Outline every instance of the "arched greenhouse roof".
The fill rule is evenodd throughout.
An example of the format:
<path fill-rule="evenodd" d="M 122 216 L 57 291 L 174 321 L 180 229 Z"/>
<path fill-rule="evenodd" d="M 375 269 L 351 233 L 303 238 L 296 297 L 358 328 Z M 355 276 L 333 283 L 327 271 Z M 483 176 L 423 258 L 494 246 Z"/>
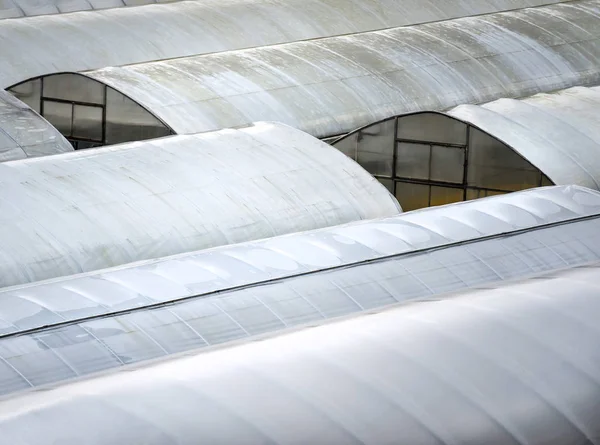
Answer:
<path fill-rule="evenodd" d="M 8 288 L 0 292 L 0 394 L 60 382 L 161 357 L 355 313 L 372 310 L 390 304 L 528 276 L 600 260 L 600 194 L 580 187 L 550 187 L 403 214 L 392 218 L 364 222 L 186 254 L 31 285 Z"/>
<path fill-rule="evenodd" d="M 70 13 L 74 12 L 83 11 L 100 10 L 157 3 L 162 3 L 162 0 L 3 0 L 0 4 L 0 19 L 16 18 Z"/>
<path fill-rule="evenodd" d="M 600 0 L 582 0 L 562 4 L 365 33 L 119 67 L 112 67 L 84 73 L 89 77 L 107 85 L 136 101 L 179 134 L 241 126 L 257 120 L 277 120 L 319 137 L 337 135 L 391 115 L 422 110 L 442 110 L 466 103 L 480 103 L 504 97 L 517 97 L 579 85 L 588 85 L 600 82 Z"/>
<path fill-rule="evenodd" d="M 78 9 L 118 8 L 0 21 L 0 41 L 2 45 L 2 57 L 0 61 L 0 88 L 6 88 L 33 77 L 65 71 L 79 71 L 246 48 L 347 34 L 521 8 L 559 3 L 566 0 L 269 0 L 199 0 L 120 8 L 122 4 L 154 2 L 149 0 L 3 0 L 0 4 L 0 18 L 9 16 L 59 12 Z"/>
<path fill-rule="evenodd" d="M 74 151 L 71 144 L 51 125 L 43 118 L 33 110 L 9 93 L 0 90 L 0 162 Z"/>
<path fill-rule="evenodd" d="M 460 105 L 445 112 L 429 111 L 397 115 L 359 128 L 330 143 L 359 162 L 375 175 L 378 170 L 390 170 L 393 163 L 394 134 L 380 134 L 385 124 L 387 133 L 395 127 L 389 123 L 397 120 L 397 132 L 398 140 L 438 145 L 441 151 L 443 146 L 454 147 L 461 144 L 467 147 L 472 159 L 473 151 L 480 148 L 467 135 L 466 126 L 470 126 L 499 142 L 540 172 L 553 183 L 561 185 L 576 184 L 600 191 L 600 87 L 574 87 L 517 99 L 505 98 L 478 105 L 468 104 Z M 380 139 L 361 143 L 356 139 L 366 134 Z M 479 158 L 497 157 L 498 153 L 486 153 Z M 458 168 L 462 171 L 465 166 L 462 162 L 446 169 Z M 490 143 L 479 140 L 480 146 Z M 415 164 L 421 159 L 409 160 Z M 482 168 L 476 165 L 467 168 Z"/>
<path fill-rule="evenodd" d="M 332 147 L 302 132 L 280 124 L 259 123 L 247 128 L 186 136 L 176 136 L 29 160 L 7 162 L 0 165 L 0 285 L 5 286 L 95 270 L 130 262 L 289 233 L 336 225 L 358 220 L 391 216 L 401 212 L 400 206 L 387 190 L 357 164 Z"/>
<path fill-rule="evenodd" d="M 597 357 L 600 339 L 597 323 L 600 270 L 597 263 L 586 267 L 537 276 L 514 283 L 499 283 L 441 298 L 402 305 L 339 321 L 171 360 L 42 391 L 19 395 L 0 402 L 0 442 L 27 445 L 70 442 L 103 445 L 136 441 L 148 444 L 210 443 L 263 444 L 311 443 L 316 445 L 401 443 L 427 445 L 476 443 L 530 445 L 594 444 L 600 436 L 600 363 Z M 57 336 L 51 348 L 65 345 L 65 338 Z M 55 339 L 47 335 L 39 339 L 49 343 Z M 38 363 L 48 364 L 40 354 Z"/>
<path fill-rule="evenodd" d="M 556 184 L 576 184 L 600 190 L 600 87 L 589 88 L 575 87 L 566 90 L 519 99 L 502 99 L 482 105 L 461 105 L 449 111 L 447 114 L 477 127 L 506 144 L 539 169 Z"/>

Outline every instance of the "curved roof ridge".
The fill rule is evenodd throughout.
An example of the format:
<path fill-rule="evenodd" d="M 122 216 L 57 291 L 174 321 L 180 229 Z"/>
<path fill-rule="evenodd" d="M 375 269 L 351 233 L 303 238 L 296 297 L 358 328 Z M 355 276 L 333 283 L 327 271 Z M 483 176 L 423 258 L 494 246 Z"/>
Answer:
<path fill-rule="evenodd" d="M 344 133 L 372 121 L 391 115 L 430 109 L 443 110 L 465 103 L 481 103 L 504 97 L 517 97 L 578 85 L 585 85 L 600 81 L 599 70 L 590 69 L 600 61 L 600 37 L 582 36 L 579 29 L 553 25 L 566 20 L 578 24 L 591 32 L 600 26 L 600 18 L 583 8 L 585 3 L 598 4 L 598 0 L 578 0 L 573 3 L 555 5 L 405 27 L 268 46 L 115 67 L 108 67 L 83 73 L 133 99 L 179 134 L 240 126 L 256 120 L 277 120 L 319 137 L 328 137 Z M 551 39 L 538 29 L 553 29 Z M 534 13 L 541 10 L 554 12 L 547 15 Z M 510 20 L 513 16 L 529 20 Z"/>
<path fill-rule="evenodd" d="M 63 156 L 0 163 L 0 199 L 2 203 L 0 241 L 0 283 L 4 286 L 104 268 L 129 262 L 277 235 L 397 214 L 402 210 L 394 197 L 377 181 L 356 163 L 328 145 L 302 132 L 277 123 L 258 123 L 251 127 L 185 136 L 175 136 L 96 149 L 84 150 Z"/>

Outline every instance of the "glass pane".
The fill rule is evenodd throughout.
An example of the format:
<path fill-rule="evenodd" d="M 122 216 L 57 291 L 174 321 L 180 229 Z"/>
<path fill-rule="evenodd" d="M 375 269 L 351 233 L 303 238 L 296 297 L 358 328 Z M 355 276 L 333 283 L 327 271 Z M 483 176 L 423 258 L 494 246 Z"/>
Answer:
<path fill-rule="evenodd" d="M 45 98 L 53 98 L 78 102 L 83 102 L 104 105 L 104 85 L 94 80 L 75 74 L 60 74 L 49 76 L 44 78 L 44 89 L 43 94 Z"/>
<path fill-rule="evenodd" d="M 474 128 L 471 128 L 469 150 L 468 183 L 477 187 L 497 189 L 511 191 L 515 191 L 538 186 L 541 172 L 503 143 Z"/>
<path fill-rule="evenodd" d="M 415 179 L 429 179 L 430 163 L 430 145 L 401 142 L 397 144 L 396 177 L 401 177 Z"/>
<path fill-rule="evenodd" d="M 43 103 L 43 116 L 65 136 L 71 136 L 72 130 L 71 126 L 72 122 L 72 105 L 67 103 L 63 103 L 46 100 Z"/>
<path fill-rule="evenodd" d="M 373 125 L 363 130 L 358 133 L 358 163 L 370 173 L 391 176 L 392 172 L 393 158 L 395 118 L 387 121 Z"/>
<path fill-rule="evenodd" d="M 404 211 L 409 211 L 430 206 L 429 205 L 429 191 L 430 186 L 426 185 L 407 183 L 398 181 L 396 184 L 396 196 Z"/>
<path fill-rule="evenodd" d="M 125 142 L 149 139 L 161 137 L 171 134 L 170 128 L 168 128 L 156 118 L 143 108 L 125 96 L 108 87 L 107 92 L 106 125 L 106 144 L 115 144 Z"/>
<path fill-rule="evenodd" d="M 464 164 L 465 152 L 462 148 L 438 146 L 432 146 L 431 173 L 430 179 L 437 181 L 450 182 L 459 184 L 463 184 L 464 170 Z"/>
<path fill-rule="evenodd" d="M 431 186 L 431 196 L 430 205 L 433 206 L 443 205 L 451 203 L 463 201 L 463 189 L 434 186 Z"/>
<path fill-rule="evenodd" d="M 73 137 L 98 141 L 102 142 L 102 108 L 79 105 L 74 105 L 73 128 Z"/>
<path fill-rule="evenodd" d="M 31 108 L 40 114 L 41 94 L 41 79 L 36 80 L 27 82 L 14 87 L 9 90 L 13 95 L 26 104 Z"/>
<path fill-rule="evenodd" d="M 420 113 L 399 118 L 398 123 L 398 138 L 407 140 L 444 143 L 462 145 L 466 145 L 466 124 L 452 118 L 443 115 L 432 113 Z"/>

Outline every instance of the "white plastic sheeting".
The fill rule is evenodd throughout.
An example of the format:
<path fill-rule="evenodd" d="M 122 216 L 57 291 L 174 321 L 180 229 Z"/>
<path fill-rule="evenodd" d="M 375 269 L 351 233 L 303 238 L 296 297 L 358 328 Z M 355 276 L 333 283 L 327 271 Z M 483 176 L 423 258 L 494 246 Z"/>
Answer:
<path fill-rule="evenodd" d="M 47 155 L 73 151 L 71 144 L 51 125 L 42 117 L 26 105 L 8 93 L 0 90 L 0 162 Z"/>
<path fill-rule="evenodd" d="M 407 300 L 589 263 L 600 260 L 600 194 L 576 188 L 555 188 L 494 198 L 403 215 L 395 218 L 218 249 L 34 285 L 9 289 L 0 294 L 0 394 L 56 383 L 131 364 L 327 319 L 372 309 Z"/>
<path fill-rule="evenodd" d="M 248 128 L 187 136 L 178 136 L 50 157 L 4 163 L 0 168 L 0 285 L 5 286 L 95 270 L 140 260 L 154 258 L 216 246 L 346 223 L 351 221 L 391 216 L 402 210 L 387 190 L 357 164 L 330 146 L 302 132 L 280 124 L 259 123 Z"/>
<path fill-rule="evenodd" d="M 0 24 L 0 88 L 5 88 L 33 77 L 57 72 L 86 70 L 260 46 L 360 32 L 475 15 L 519 8 L 557 3 L 565 0 L 267 0 L 198 0 L 140 7 L 76 13 L 65 16 L 34 17 L 17 20 L 3 20 Z M 37 12 L 83 8 L 89 2 L 94 8 L 119 6 L 121 0 L 7 0 L 0 0 L 0 18 L 21 13 L 14 3 L 33 6 Z M 139 4 L 149 0 L 132 0 Z"/>
<path fill-rule="evenodd" d="M 45 15 L 49 15 L 81 11 L 100 10 L 111 8 L 118 8 L 126 6 L 136 6 L 148 4 L 161 3 L 161 0 L 2 0 L 0 3 L 0 19 L 27 17 Z"/>
<path fill-rule="evenodd" d="M 380 31 L 193 57 L 90 71 L 86 75 L 110 86 L 135 100 L 180 134 L 238 126 L 259 120 L 281 121 L 320 138 L 340 134 L 391 115 L 427 109 L 441 110 L 465 103 L 480 103 L 503 97 L 517 97 L 579 85 L 600 83 L 600 0 L 583 0 L 561 4 Z"/>
<path fill-rule="evenodd" d="M 600 374 L 598 316 L 600 309 L 600 268 L 596 265 L 466 293 L 444 299 L 415 303 L 249 343 L 245 343 L 75 383 L 49 390 L 19 395 L 0 403 L 0 442 L 19 445 L 143 443 L 147 445 L 172 445 L 185 443 L 260 444 L 443 444 L 538 445 L 595 444 L 600 436 Z"/>
<path fill-rule="evenodd" d="M 50 281 L 6 288 L 0 292 L 0 334 L 11 333 L 67 321 L 195 296 L 208 294 L 339 267 L 491 236 L 600 214 L 600 194 L 580 187 L 547 187 L 418 211 L 383 219 L 356 222 L 345 225 L 183 254 Z"/>
<path fill-rule="evenodd" d="M 556 184 L 577 184 L 599 190 L 600 186 L 600 87 L 589 88 L 576 87 L 549 94 L 540 94 L 519 100 L 511 99 L 502 99 L 479 106 L 475 105 L 462 105 L 449 111 L 449 115 L 476 126 L 509 146 L 539 169 Z"/>

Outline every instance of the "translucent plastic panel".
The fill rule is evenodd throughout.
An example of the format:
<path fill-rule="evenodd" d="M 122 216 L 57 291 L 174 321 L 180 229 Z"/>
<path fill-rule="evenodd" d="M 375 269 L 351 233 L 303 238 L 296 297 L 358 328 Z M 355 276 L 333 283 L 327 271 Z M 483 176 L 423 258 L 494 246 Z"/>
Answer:
<path fill-rule="evenodd" d="M 431 186 L 430 206 L 435 206 L 448 204 L 463 201 L 464 199 L 464 192 L 462 188 L 454 188 L 435 186 Z"/>
<path fill-rule="evenodd" d="M 427 185 L 408 183 L 406 182 L 396 181 L 396 197 L 398 200 L 404 211 L 409 211 L 417 209 L 424 208 L 429 206 L 429 201 L 430 187 Z"/>
<path fill-rule="evenodd" d="M 463 188 L 458 188 L 428 185 L 408 183 L 406 182 L 396 181 L 396 196 L 404 211 L 416 210 L 432 206 L 436 206 L 459 202 L 464 200 L 464 192 Z"/>
<path fill-rule="evenodd" d="M 0 91 L 0 162 L 4 162 L 31 157 L 36 157 L 74 151 L 69 143 L 51 124 L 9 92 Z M 31 92 L 35 84 L 31 84 L 22 90 Z"/>
<path fill-rule="evenodd" d="M 383 184 L 390 192 L 390 193 L 394 194 L 394 182 L 392 179 L 378 178 L 377 178 L 379 182 Z"/>
<path fill-rule="evenodd" d="M 57 6 L 60 13 L 64 13 L 80 11 L 85 11 L 94 9 L 87 0 L 59 0 Z"/>
<path fill-rule="evenodd" d="M 71 326 L 40 330 L 33 334 L 0 338 L 0 363 L 7 363 L 32 386 L 59 381 L 130 363 L 138 363 L 151 359 L 322 320 L 383 307 L 387 305 L 416 298 L 434 296 L 475 286 L 487 286 L 498 281 L 511 280 L 589 263 L 600 260 L 600 233 L 597 229 L 598 219 L 576 222 L 418 253 L 400 255 L 396 257 L 289 278 L 255 287 L 208 295 L 151 310 L 141 308 L 108 318 L 82 320 Z M 22 379 L 0 367 L 0 391 L 7 393 L 21 389 L 25 386 Z"/>
<path fill-rule="evenodd" d="M 390 176 L 392 174 L 393 156 L 393 152 L 395 141 L 394 135 L 395 123 L 395 119 L 391 119 L 368 127 L 357 134 L 358 142 L 358 156 L 357 160 L 359 164 L 373 174 Z"/>
<path fill-rule="evenodd" d="M 17 143 L 8 135 L 7 135 L 5 131 L 0 131 L 0 152 L 4 155 L 11 152 L 15 150 L 21 150 L 17 147 Z"/>
<path fill-rule="evenodd" d="M 477 187 L 513 191 L 540 186 L 540 171 L 525 160 L 510 148 L 501 142 L 472 127 L 470 133 L 468 168 L 468 184 Z"/>
<path fill-rule="evenodd" d="M 103 140 L 103 133 L 102 129 L 103 125 L 103 109 L 100 107 L 94 107 L 75 104 L 73 110 L 73 131 L 72 136 L 78 138 L 87 139 L 102 142 Z"/>
<path fill-rule="evenodd" d="M 196 252 L 89 274 L 63 278 L 56 281 L 0 290 L 0 334 L 18 331 L 171 301 L 190 296 L 208 295 L 237 287 L 256 286 L 277 279 L 318 272 L 326 268 L 347 266 L 388 256 L 404 254 L 421 249 L 439 248 L 454 242 L 467 241 L 547 224 L 600 214 L 600 193 L 576 187 L 554 187 L 516 193 L 503 197 L 472 202 L 464 205 L 430 209 L 389 218 L 281 237 Z M 457 192 L 453 189 L 444 193 Z"/>
<path fill-rule="evenodd" d="M 32 81 L 26 82 L 16 86 L 8 90 L 16 97 L 38 113 L 40 113 L 41 97 L 41 80 L 37 79 Z"/>
<path fill-rule="evenodd" d="M 66 137 L 72 136 L 72 123 L 73 117 L 72 112 L 73 108 L 72 104 L 68 103 L 57 102 L 49 100 L 43 100 L 43 116 Z"/>
<path fill-rule="evenodd" d="M 150 113 L 128 98 L 112 89 L 108 87 L 107 92 L 106 123 L 106 144 L 110 145 L 124 142 L 149 139 L 161 137 L 171 134 L 170 130 Z"/>
<path fill-rule="evenodd" d="M 25 14 L 22 9 L 14 0 L 0 0 L 0 19 L 23 17 Z"/>
<path fill-rule="evenodd" d="M 461 148 L 433 145 L 431 148 L 431 165 L 430 180 L 439 181 L 461 184 L 463 183 L 464 173 L 465 149 Z"/>
<path fill-rule="evenodd" d="M 19 0 L 19 6 L 23 11 L 25 16 L 34 16 L 50 14 L 54 14 L 59 12 L 56 4 L 52 2 L 41 1 L 31 0 Z"/>
<path fill-rule="evenodd" d="M 466 145 L 466 131 L 467 127 L 464 123 L 440 114 L 428 113 L 414 114 L 398 118 L 398 138 L 402 139 L 435 143 Z"/>
<path fill-rule="evenodd" d="M 467 190 L 466 199 L 469 200 L 477 199 L 492 196 L 504 194 L 509 192 L 502 192 L 483 189 L 474 189 L 470 188 L 468 189 Z"/>
<path fill-rule="evenodd" d="M 413 179 L 419 179 L 428 180 L 430 175 L 430 154 L 431 148 L 429 144 L 421 144 L 415 143 L 399 142 L 397 146 L 396 177 L 401 177 Z"/>
<path fill-rule="evenodd" d="M 542 179 L 541 186 L 551 186 L 555 184 L 544 174 L 542 174 Z"/>
<path fill-rule="evenodd" d="M 358 157 L 358 132 L 355 132 L 336 143 L 332 145 L 340 151 L 349 157 L 356 161 Z"/>
<path fill-rule="evenodd" d="M 119 7 L 126 5 L 123 1 L 119 0 L 89 0 L 89 2 L 93 9 L 97 10 L 104 9 Z"/>
<path fill-rule="evenodd" d="M 77 102 L 82 102 L 103 105 L 105 101 L 105 86 L 100 83 L 83 76 L 72 74 L 61 74 L 45 77 L 43 80 L 43 93 L 44 97 Z"/>

